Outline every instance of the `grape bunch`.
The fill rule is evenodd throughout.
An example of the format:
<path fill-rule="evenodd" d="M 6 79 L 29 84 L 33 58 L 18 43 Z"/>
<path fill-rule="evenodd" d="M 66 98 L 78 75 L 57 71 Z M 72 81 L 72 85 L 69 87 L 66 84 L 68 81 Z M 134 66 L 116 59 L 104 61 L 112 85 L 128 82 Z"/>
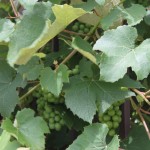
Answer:
<path fill-rule="evenodd" d="M 36 101 L 37 103 L 37 108 L 38 114 L 44 118 L 47 122 L 49 126 L 50 130 L 54 130 L 59 131 L 65 123 L 62 116 L 64 114 L 62 114 L 57 110 L 58 104 L 62 104 L 64 102 L 64 98 L 63 95 L 61 95 L 58 97 L 56 97 L 51 93 L 47 91 L 42 89 L 43 88 L 41 88 L 37 89 L 34 93 L 33 91 L 33 97 L 34 97 L 38 100 Z"/>
<path fill-rule="evenodd" d="M 64 97 L 65 96 L 61 95 L 58 97 L 54 96 L 51 92 L 48 92 L 48 91 L 41 88 L 38 89 L 33 92 L 33 97 L 35 97 L 39 100 L 37 101 L 44 101 L 42 102 L 47 101 L 49 103 L 57 104 L 62 103 L 64 103 Z"/>
<path fill-rule="evenodd" d="M 122 101 L 115 102 L 109 109 L 108 108 L 104 114 L 99 114 L 99 121 L 106 124 L 108 126 L 109 130 L 108 134 L 110 135 L 108 136 L 114 136 L 116 134 L 116 130 L 117 130 L 122 119 L 121 117 L 122 113 L 120 110 L 119 106 L 124 103 L 124 100 L 120 100 Z"/>
<path fill-rule="evenodd" d="M 72 27 L 72 31 L 84 34 L 90 33 L 88 32 L 91 30 L 92 26 L 88 24 L 82 23 L 78 21 L 74 23 Z"/>
<path fill-rule="evenodd" d="M 79 65 L 76 65 L 75 68 L 74 68 L 70 70 L 68 70 L 68 74 L 71 75 L 75 75 L 79 74 Z"/>

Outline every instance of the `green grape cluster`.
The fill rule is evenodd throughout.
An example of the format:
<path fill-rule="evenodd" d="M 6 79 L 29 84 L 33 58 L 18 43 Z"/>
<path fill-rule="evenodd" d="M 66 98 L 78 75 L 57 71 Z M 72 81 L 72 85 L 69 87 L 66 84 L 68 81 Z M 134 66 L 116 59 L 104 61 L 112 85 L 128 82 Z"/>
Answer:
<path fill-rule="evenodd" d="M 106 124 L 108 126 L 109 130 L 108 134 L 110 135 L 108 136 L 114 136 L 116 134 L 116 130 L 117 130 L 122 119 L 121 117 L 122 113 L 119 107 L 120 107 L 120 105 L 124 103 L 124 100 L 120 100 L 122 101 L 119 101 L 115 103 L 108 109 L 106 111 L 104 114 L 99 114 L 99 121 Z"/>
<path fill-rule="evenodd" d="M 75 68 L 74 68 L 70 70 L 68 70 L 68 74 L 71 75 L 75 75 L 79 74 L 79 65 L 76 65 Z"/>
<path fill-rule="evenodd" d="M 47 122 L 49 126 L 50 130 L 54 130 L 59 131 L 65 123 L 64 122 L 63 117 L 62 119 L 62 115 L 57 109 L 57 105 L 60 104 L 64 103 L 64 99 L 63 95 L 62 95 L 58 97 L 56 97 L 51 93 L 47 91 L 42 89 L 43 88 L 41 88 L 37 89 L 34 93 L 33 91 L 33 97 L 34 97 L 38 100 L 36 101 L 37 105 L 37 108 L 38 114 L 44 118 Z"/>
<path fill-rule="evenodd" d="M 91 30 L 92 26 L 91 25 L 79 22 L 75 22 L 72 27 L 72 31 L 84 34 L 90 33 L 88 32 Z"/>
<path fill-rule="evenodd" d="M 56 110 L 56 107 L 55 107 L 51 105 L 46 102 L 45 103 L 45 104 L 39 100 L 37 100 L 37 104 L 38 110 L 40 114 L 48 123 L 50 130 L 54 130 L 59 131 L 62 127 L 63 125 L 64 127 L 64 121 L 62 117 L 62 116 L 59 111 Z M 42 106 L 44 107 L 41 107 Z"/>
<path fill-rule="evenodd" d="M 54 96 L 51 92 L 48 92 L 48 91 L 41 88 L 40 88 L 36 90 L 35 89 L 35 93 L 34 91 L 32 96 L 37 98 L 39 100 L 44 101 L 48 101 L 46 102 L 56 104 L 63 103 L 64 103 L 64 97 L 65 96 L 61 95 L 58 97 Z"/>

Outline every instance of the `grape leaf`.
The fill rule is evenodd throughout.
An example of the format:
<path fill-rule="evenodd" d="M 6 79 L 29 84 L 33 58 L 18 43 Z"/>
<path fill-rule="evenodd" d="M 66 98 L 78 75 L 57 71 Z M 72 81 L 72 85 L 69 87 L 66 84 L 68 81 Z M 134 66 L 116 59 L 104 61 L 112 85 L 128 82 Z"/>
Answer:
<path fill-rule="evenodd" d="M 104 5 L 105 4 L 105 0 L 95 0 L 97 4 L 98 3 L 100 5 Z"/>
<path fill-rule="evenodd" d="M 79 64 L 79 68 L 80 76 L 82 77 L 86 77 L 90 78 L 93 77 L 92 65 L 93 65 L 91 61 L 87 61 L 84 57 L 80 62 Z"/>
<path fill-rule="evenodd" d="M 150 26 L 150 10 L 147 10 L 146 16 L 144 18 L 145 23 Z"/>
<path fill-rule="evenodd" d="M 26 9 L 32 8 L 36 3 L 38 0 L 18 0 L 22 6 Z"/>
<path fill-rule="evenodd" d="M 4 43 L 8 43 L 10 39 L 10 37 L 14 30 L 14 23 L 7 19 L 0 19 L 0 44 Z"/>
<path fill-rule="evenodd" d="M 132 92 L 128 91 L 122 91 L 120 85 L 122 85 L 118 82 L 112 84 L 112 83 L 101 82 L 101 81 L 94 79 L 84 79 L 78 76 L 77 76 L 70 78 L 70 83 L 69 85 L 65 87 L 65 103 L 68 108 L 70 108 L 70 110 L 80 118 L 81 118 L 85 121 L 92 123 L 92 120 L 96 112 L 96 101 L 99 101 L 101 105 L 101 112 L 105 112 L 105 110 L 109 108 L 111 105 L 112 104 L 117 101 L 134 95 Z"/>
<path fill-rule="evenodd" d="M 147 39 L 140 44 L 140 45 L 136 47 L 135 45 L 135 41 L 137 37 L 137 32 L 135 28 L 127 26 L 122 26 L 115 29 L 104 32 L 106 33 L 98 40 L 97 41 L 93 48 L 95 50 L 99 50 L 103 52 L 104 52 L 102 56 L 100 66 L 99 64 L 100 69 L 101 79 L 106 81 L 113 82 L 114 82 L 123 77 L 126 72 L 128 67 L 132 67 L 132 70 L 136 73 L 138 80 L 147 77 L 150 71 L 150 66 L 146 64 L 150 64 L 149 53 L 150 39 Z"/>
<path fill-rule="evenodd" d="M 38 78 L 42 69 L 44 68 L 43 64 L 40 64 L 39 62 L 39 58 L 37 57 L 33 57 L 27 64 L 23 65 L 22 65 L 18 68 L 18 72 L 23 75 L 23 78 L 29 80 L 34 80 Z"/>
<path fill-rule="evenodd" d="M 96 59 L 92 54 L 92 48 L 90 44 L 86 41 L 84 40 L 80 37 L 75 37 L 77 38 L 73 38 L 73 40 L 71 44 L 71 46 L 84 56 L 90 60 L 94 63 L 96 64 Z"/>
<path fill-rule="evenodd" d="M 103 18 L 102 17 L 101 24 L 103 29 L 105 30 L 109 29 L 109 27 L 113 25 L 113 23 L 117 21 L 121 18 L 122 18 L 121 11 L 119 9 L 115 8 L 111 10 L 110 13 Z"/>
<path fill-rule="evenodd" d="M 106 136 L 108 132 L 109 129 L 108 128 L 105 124 L 96 123 L 94 124 L 93 124 L 84 128 L 84 132 L 80 135 L 78 137 L 66 150 L 97 150 L 117 150 L 119 147 L 119 141 L 118 136 L 115 135 L 112 140 L 108 145 L 106 142 Z"/>
<path fill-rule="evenodd" d="M 33 9 L 28 12 L 30 13 L 25 13 L 20 23 L 18 24 L 17 25 L 12 37 L 11 38 L 9 46 L 9 50 L 7 58 L 8 61 L 11 66 L 14 66 L 14 64 L 18 64 L 18 65 L 27 63 L 31 58 L 37 50 L 47 43 L 48 41 L 54 37 L 60 32 L 69 24 L 76 19 L 87 12 L 79 8 L 73 8 L 73 7 L 66 4 L 64 5 L 54 5 L 51 10 L 51 3 L 46 3 L 42 2 L 44 3 L 38 3 L 34 5 Z M 56 18 L 54 22 L 51 25 L 51 21 L 49 19 L 52 13 L 52 9 Z"/>
<path fill-rule="evenodd" d="M 10 141 L 11 137 L 10 133 L 9 133 L 4 130 L 3 129 L 2 135 L 1 133 L 0 140 L 1 150 L 15 150 L 20 146 L 18 142 L 16 141 Z"/>
<path fill-rule="evenodd" d="M 95 6 L 96 8 L 97 4 L 95 1 L 91 0 L 86 0 L 88 1 L 84 3 L 82 2 L 81 4 L 79 3 L 80 4 L 76 3 L 78 4 L 73 6 L 84 9 L 86 11 L 91 11 Z"/>
<path fill-rule="evenodd" d="M 133 26 L 139 23 L 144 19 L 142 18 L 146 15 L 146 11 L 145 9 L 142 5 L 136 4 L 134 4 L 130 7 L 125 9 L 125 11 L 123 11 L 124 18 L 128 20 L 127 21 L 128 25 Z"/>
<path fill-rule="evenodd" d="M 121 147 L 125 149 L 126 150 L 140 150 L 144 148 L 144 150 L 149 150 L 150 148 L 150 141 L 147 136 L 145 129 L 143 126 L 135 125 L 134 125 L 131 130 L 131 131 L 126 139 L 124 140 L 123 141 L 121 145 Z"/>
<path fill-rule="evenodd" d="M 101 21 L 102 27 L 105 31 L 106 30 L 116 22 L 120 20 L 126 19 L 128 24 L 128 25 L 133 26 L 141 22 L 142 21 L 144 16 L 145 16 L 146 12 L 145 8 L 141 5 L 137 4 L 133 4 L 131 7 L 127 8 L 126 9 L 119 6 L 116 7 L 110 11 L 108 15 L 104 17 Z"/>
<path fill-rule="evenodd" d="M 47 67 L 44 69 L 43 70 L 41 73 L 40 82 L 43 88 L 49 91 L 50 93 L 51 91 L 54 95 L 59 96 L 59 95 L 61 91 L 63 86 L 63 82 L 69 82 L 69 80 L 67 70 L 68 68 L 64 65 L 60 65 L 56 72 L 51 69 L 52 68 Z"/>
<path fill-rule="evenodd" d="M 14 111 L 14 109 L 16 105 L 18 102 L 19 98 L 17 94 L 16 88 L 19 87 L 25 86 L 24 85 L 24 83 L 21 77 L 22 76 L 17 75 L 16 77 L 15 73 L 17 73 L 4 61 L 0 61 L 0 112 L 4 117 L 9 116 L 12 111 Z"/>
<path fill-rule="evenodd" d="M 34 117 L 34 111 L 30 109 L 23 109 L 23 110 L 18 112 L 16 116 L 16 118 L 14 124 L 12 123 L 10 119 L 8 119 L 4 120 L 2 124 L 2 128 L 5 130 L 17 139 L 22 145 L 26 145 L 26 146 L 31 148 L 31 150 L 39 150 L 44 149 L 45 145 L 45 138 L 44 133 L 48 133 L 49 131 L 48 127 L 45 121 L 40 117 Z"/>

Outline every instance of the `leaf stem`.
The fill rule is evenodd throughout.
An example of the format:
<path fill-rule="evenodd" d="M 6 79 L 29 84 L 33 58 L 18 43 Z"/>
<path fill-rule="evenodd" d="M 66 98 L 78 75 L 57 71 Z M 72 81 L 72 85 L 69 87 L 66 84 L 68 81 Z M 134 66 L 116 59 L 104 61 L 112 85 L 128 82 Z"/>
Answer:
<path fill-rule="evenodd" d="M 19 15 L 16 8 L 13 0 L 10 0 L 11 5 L 14 13 L 16 17 L 19 17 Z"/>
<path fill-rule="evenodd" d="M 150 139 L 150 132 L 148 127 L 140 111 L 140 110 L 133 100 L 134 99 L 130 98 L 131 102 L 132 105 L 134 109 L 135 109 L 139 116 L 142 122 L 147 134 L 149 139 Z"/>
<path fill-rule="evenodd" d="M 130 89 L 133 91 L 137 94 L 142 98 L 143 98 L 148 105 L 150 105 L 150 104 L 149 100 L 144 96 L 146 95 L 136 89 Z"/>
<path fill-rule="evenodd" d="M 37 85 L 32 88 L 26 93 L 21 97 L 20 98 L 19 100 L 21 101 L 28 96 L 41 85 L 40 84 L 39 82 Z"/>

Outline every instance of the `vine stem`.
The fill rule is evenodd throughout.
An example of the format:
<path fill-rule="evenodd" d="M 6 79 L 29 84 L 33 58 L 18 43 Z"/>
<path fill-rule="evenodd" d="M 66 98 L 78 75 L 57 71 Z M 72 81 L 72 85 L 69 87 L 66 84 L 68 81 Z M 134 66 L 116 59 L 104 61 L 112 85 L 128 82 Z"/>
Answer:
<path fill-rule="evenodd" d="M 145 92 L 144 94 L 136 89 L 130 89 L 133 91 L 137 94 L 144 99 L 147 104 L 150 105 L 150 104 L 149 100 L 145 97 Z"/>
<path fill-rule="evenodd" d="M 78 33 L 71 31 L 67 30 L 63 30 L 63 32 L 70 34 L 78 35 L 87 36 L 87 34 L 79 33 Z"/>
<path fill-rule="evenodd" d="M 10 0 L 11 5 L 14 13 L 16 17 L 19 17 L 19 15 L 16 8 L 13 0 Z"/>
<path fill-rule="evenodd" d="M 150 94 L 150 90 L 146 91 L 148 92 L 145 92 L 144 96 L 145 94 L 145 96 L 149 94 Z"/>
<path fill-rule="evenodd" d="M 150 112 L 147 111 L 141 108 L 140 107 L 141 112 L 145 113 L 146 114 L 150 115 Z"/>
<path fill-rule="evenodd" d="M 150 132 L 148 127 L 140 111 L 140 110 L 133 100 L 134 99 L 130 98 L 131 102 L 132 105 L 134 109 L 135 109 L 139 116 L 142 122 L 147 134 L 149 139 L 150 139 Z"/>
<path fill-rule="evenodd" d="M 27 96 L 28 96 L 35 90 L 39 87 L 40 87 L 40 83 L 37 84 L 37 85 L 32 88 L 26 93 L 21 97 L 19 98 L 21 99 L 19 99 L 22 104 L 22 102 Z M 20 105 L 21 107 L 21 104 Z"/>

